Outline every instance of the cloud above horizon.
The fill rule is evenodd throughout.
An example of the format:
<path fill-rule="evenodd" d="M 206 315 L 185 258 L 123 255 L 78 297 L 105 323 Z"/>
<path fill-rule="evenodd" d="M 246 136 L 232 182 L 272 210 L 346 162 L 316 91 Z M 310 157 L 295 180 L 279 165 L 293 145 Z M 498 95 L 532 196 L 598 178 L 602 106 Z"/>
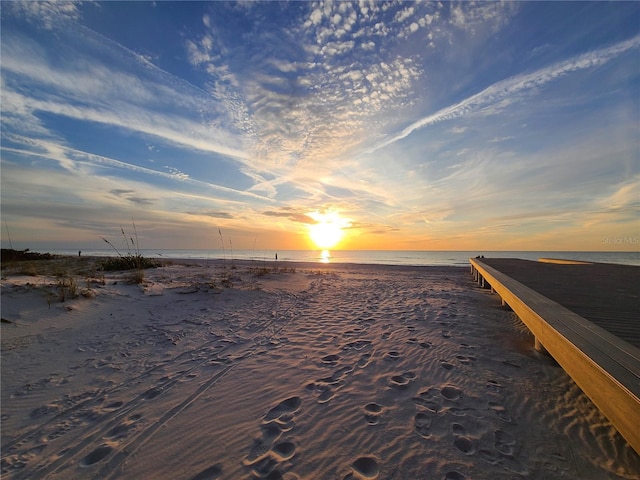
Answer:
<path fill-rule="evenodd" d="M 64 229 L 72 229 L 74 239 L 86 243 L 134 215 L 139 223 L 190 249 L 207 245 L 179 231 L 224 228 L 239 238 L 253 239 L 258 231 L 266 245 L 281 241 L 288 234 L 299 235 L 289 243 L 299 245 L 312 211 L 337 210 L 352 220 L 351 248 L 472 248 L 595 249 L 603 236 L 638 235 L 640 151 L 637 128 L 640 117 L 638 4 L 547 4 L 504 2 L 359 2 L 145 3 L 54 3 L 12 2 L 2 7 L 2 116 L 2 213 L 17 238 L 64 239 Z M 153 248 L 177 248 L 157 235 Z M 532 37 L 517 35 L 523 21 L 533 29 Z M 103 223 L 95 221 L 95 211 L 110 210 Z"/>

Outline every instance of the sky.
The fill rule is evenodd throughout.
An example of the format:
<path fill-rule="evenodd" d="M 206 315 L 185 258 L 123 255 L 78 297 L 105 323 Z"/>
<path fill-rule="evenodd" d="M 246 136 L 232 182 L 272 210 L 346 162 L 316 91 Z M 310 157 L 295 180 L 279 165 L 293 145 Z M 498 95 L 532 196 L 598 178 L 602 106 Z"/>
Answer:
<path fill-rule="evenodd" d="M 143 2 L 134 2 L 1 2 L 1 180 L 2 248 L 104 248 L 103 237 L 118 245 L 121 230 L 136 231 L 141 249 L 216 249 L 227 242 L 237 249 L 318 249 L 309 232 L 326 222 L 343 236 L 334 248 L 412 250 L 640 250 L 640 2 Z"/>

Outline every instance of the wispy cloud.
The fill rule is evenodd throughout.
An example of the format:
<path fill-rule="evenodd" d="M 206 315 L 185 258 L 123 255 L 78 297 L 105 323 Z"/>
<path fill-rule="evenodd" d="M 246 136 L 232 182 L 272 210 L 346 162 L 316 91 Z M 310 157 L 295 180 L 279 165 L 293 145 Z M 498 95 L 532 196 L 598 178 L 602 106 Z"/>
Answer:
<path fill-rule="evenodd" d="M 399 133 L 374 146 L 366 153 L 371 153 L 406 138 L 415 131 L 433 124 L 458 118 L 474 113 L 480 112 L 483 116 L 498 114 L 506 105 L 519 100 L 518 95 L 543 86 L 562 77 L 574 72 L 600 66 L 623 53 L 640 46 L 640 35 L 631 39 L 606 48 L 598 49 L 555 64 L 528 74 L 517 75 L 493 84 L 480 92 L 457 103 L 442 109 L 411 124 Z"/>
<path fill-rule="evenodd" d="M 309 4 L 306 15 L 279 31 L 278 40 L 274 39 L 272 31 L 252 32 L 252 43 L 260 46 L 259 54 L 252 58 L 249 70 L 237 64 L 237 58 L 247 52 L 238 53 L 235 38 L 227 38 L 207 15 L 203 23 L 208 27 L 200 37 L 187 40 L 186 44 L 192 63 L 210 74 L 214 91 L 233 98 L 236 111 L 240 112 L 256 158 L 274 167 L 286 165 L 288 169 L 328 163 L 340 162 L 375 136 L 403 121 L 402 111 L 415 106 L 415 85 L 424 75 L 421 58 L 425 54 L 391 47 L 402 37 L 402 32 L 416 29 L 416 24 L 431 41 L 450 42 L 449 29 L 478 28 L 484 24 L 491 24 L 493 29 L 507 18 L 513 9 L 507 3 L 488 6 L 460 5 L 454 17 L 448 5 L 389 3 L 341 3 L 315 2 Z"/>

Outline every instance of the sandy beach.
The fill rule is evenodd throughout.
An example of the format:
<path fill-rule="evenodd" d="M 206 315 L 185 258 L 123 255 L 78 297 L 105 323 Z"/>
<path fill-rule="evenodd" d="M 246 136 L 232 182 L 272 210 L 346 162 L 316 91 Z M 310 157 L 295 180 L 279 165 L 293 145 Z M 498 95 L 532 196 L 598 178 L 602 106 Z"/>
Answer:
<path fill-rule="evenodd" d="M 73 293 L 60 298 L 60 277 L 2 271 L 2 433 L 2 477 L 9 479 L 340 479 L 640 479 L 640 458 L 552 359 L 534 350 L 532 336 L 513 313 L 500 306 L 500 299 L 475 284 L 468 268 L 235 262 L 177 261 L 163 267 L 145 270 L 142 284 L 129 283 L 130 272 L 75 274 Z"/>

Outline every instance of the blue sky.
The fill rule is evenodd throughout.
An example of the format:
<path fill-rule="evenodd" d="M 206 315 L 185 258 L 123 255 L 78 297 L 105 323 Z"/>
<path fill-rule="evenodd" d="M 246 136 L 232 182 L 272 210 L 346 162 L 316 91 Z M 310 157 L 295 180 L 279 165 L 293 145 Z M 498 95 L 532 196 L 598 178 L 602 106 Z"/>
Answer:
<path fill-rule="evenodd" d="M 579 250 L 638 249 L 640 218 L 640 3 L 568 2 L 320 2 L 132 2 L 72 3 L 2 2 L 1 73 L 2 126 L 1 155 L 2 245 L 25 248 L 103 248 L 101 237 L 114 238 L 134 220 L 142 248 L 219 248 L 219 228 L 236 248 L 311 248 L 307 230 L 323 212 L 341 217 L 345 235 L 340 248 L 392 249 Z"/>

